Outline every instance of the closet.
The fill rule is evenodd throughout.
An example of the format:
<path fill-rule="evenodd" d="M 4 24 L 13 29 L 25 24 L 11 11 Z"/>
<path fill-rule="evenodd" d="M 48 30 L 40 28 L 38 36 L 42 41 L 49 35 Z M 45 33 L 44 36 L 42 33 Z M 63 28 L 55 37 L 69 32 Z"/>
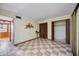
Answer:
<path fill-rule="evenodd" d="M 57 41 L 61 41 L 59 42 L 70 44 L 70 19 L 66 19 L 64 20 L 56 21 L 52 22 L 52 40 Z"/>
<path fill-rule="evenodd" d="M 57 21 L 55 22 L 54 23 L 54 39 L 55 41 L 59 41 L 63 43 L 66 43 L 66 25 L 65 21 Z"/>

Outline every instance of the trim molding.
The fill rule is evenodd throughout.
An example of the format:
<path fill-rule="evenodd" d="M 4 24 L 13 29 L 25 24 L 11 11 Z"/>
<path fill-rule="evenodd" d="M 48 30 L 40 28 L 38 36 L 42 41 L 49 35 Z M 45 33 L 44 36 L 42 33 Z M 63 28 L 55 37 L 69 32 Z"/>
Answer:
<path fill-rule="evenodd" d="M 54 29 L 54 22 L 52 22 L 51 27 L 51 28 L 52 40 L 54 40 L 54 32 L 55 34 Z"/>
<path fill-rule="evenodd" d="M 70 44 L 70 19 L 67 19 L 66 22 L 66 43 L 69 44 Z"/>
<path fill-rule="evenodd" d="M 39 39 L 37 38 L 32 38 L 34 39 L 30 39 L 19 43 L 13 45 L 16 46 L 23 43 L 36 39 Z"/>

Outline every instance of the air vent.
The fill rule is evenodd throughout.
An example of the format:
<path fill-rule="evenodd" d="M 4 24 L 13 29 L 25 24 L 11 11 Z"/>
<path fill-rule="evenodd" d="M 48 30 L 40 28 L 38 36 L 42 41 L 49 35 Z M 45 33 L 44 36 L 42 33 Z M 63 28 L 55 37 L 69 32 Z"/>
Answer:
<path fill-rule="evenodd" d="M 16 18 L 21 19 L 21 17 L 20 16 L 16 16 Z"/>

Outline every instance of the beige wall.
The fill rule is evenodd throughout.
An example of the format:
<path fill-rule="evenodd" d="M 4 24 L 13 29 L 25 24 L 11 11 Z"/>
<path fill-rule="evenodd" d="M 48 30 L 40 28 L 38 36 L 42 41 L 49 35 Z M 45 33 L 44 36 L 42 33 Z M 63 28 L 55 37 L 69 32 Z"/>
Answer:
<path fill-rule="evenodd" d="M 71 28 L 72 32 L 72 49 L 73 55 L 76 55 L 76 42 L 77 44 L 76 39 L 76 16 L 75 11 L 72 16 L 72 30 Z"/>
<path fill-rule="evenodd" d="M 38 26 L 39 26 L 37 23 L 37 22 L 30 20 L 31 21 L 27 20 L 17 19 L 15 19 L 15 21 L 14 25 L 15 23 L 14 28 L 14 44 L 15 44 L 29 40 L 34 39 L 32 38 L 36 38 L 36 34 L 35 31 L 38 30 Z M 25 25 L 29 23 L 31 23 L 34 27 L 35 28 L 31 28 L 29 29 L 30 28 L 25 29 Z"/>
<path fill-rule="evenodd" d="M 72 15 L 71 24 L 73 24 L 71 26 L 72 51 L 73 51 L 73 54 L 78 55 L 79 56 L 79 8 L 77 9 L 76 13 L 74 12 L 73 16 Z M 75 15 L 75 14 L 77 14 Z"/>
<path fill-rule="evenodd" d="M 77 39 L 77 54 L 79 57 L 79 9 L 78 7 L 77 14 L 77 24 L 76 22 L 77 27 L 76 31 L 77 35 L 76 33 L 77 37 L 76 35 Z"/>
<path fill-rule="evenodd" d="M 71 48 L 72 46 L 72 18 L 70 18 L 70 38 Z"/>
<path fill-rule="evenodd" d="M 53 22 L 49 21 L 48 24 L 48 39 L 52 39 L 51 36 L 51 30 L 52 32 L 51 23 Z"/>

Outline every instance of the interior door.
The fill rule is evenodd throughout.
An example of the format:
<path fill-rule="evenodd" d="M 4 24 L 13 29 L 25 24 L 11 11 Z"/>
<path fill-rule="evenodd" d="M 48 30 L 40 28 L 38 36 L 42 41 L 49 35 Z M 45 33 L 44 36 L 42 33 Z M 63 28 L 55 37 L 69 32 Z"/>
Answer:
<path fill-rule="evenodd" d="M 43 36 L 42 25 L 42 24 L 39 25 L 40 29 L 39 27 L 40 33 L 40 38 L 44 37 Z"/>
<path fill-rule="evenodd" d="M 70 19 L 67 19 L 66 22 L 66 43 L 69 44 L 70 44 Z"/>
<path fill-rule="evenodd" d="M 39 25 L 40 29 L 39 27 L 40 31 L 40 38 L 47 38 L 47 23 L 42 23 Z"/>

